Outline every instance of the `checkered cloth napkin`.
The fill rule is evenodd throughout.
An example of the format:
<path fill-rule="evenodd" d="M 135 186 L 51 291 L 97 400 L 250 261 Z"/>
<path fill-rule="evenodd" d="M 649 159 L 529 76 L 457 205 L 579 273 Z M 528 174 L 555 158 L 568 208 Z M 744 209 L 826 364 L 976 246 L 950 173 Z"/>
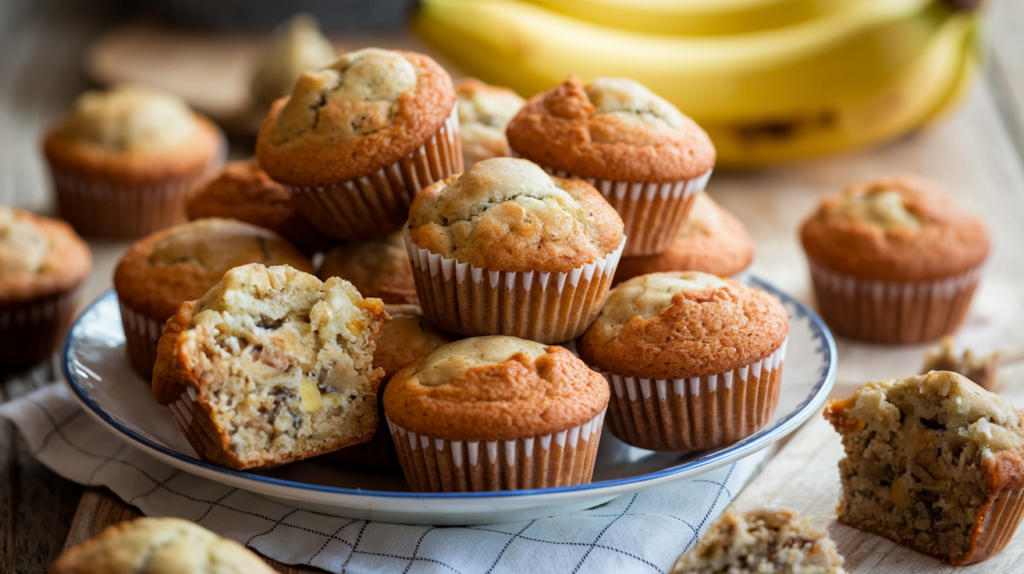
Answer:
<path fill-rule="evenodd" d="M 470 574 L 538 572 L 553 573 L 651 573 L 666 572 L 753 477 L 768 453 L 764 451 L 697 477 L 622 496 L 597 508 L 562 516 L 522 522 L 462 527 L 413 526 L 340 518 L 299 509 L 178 470 L 131 447 L 98 424 L 76 405 L 63 384 L 53 384 L 0 406 L 0 416 L 11 420 L 20 430 L 36 458 L 61 476 L 84 485 L 104 485 L 126 502 L 150 516 L 173 516 L 188 519 L 283 563 L 309 565 L 333 572 L 361 573 L 382 572 Z"/>

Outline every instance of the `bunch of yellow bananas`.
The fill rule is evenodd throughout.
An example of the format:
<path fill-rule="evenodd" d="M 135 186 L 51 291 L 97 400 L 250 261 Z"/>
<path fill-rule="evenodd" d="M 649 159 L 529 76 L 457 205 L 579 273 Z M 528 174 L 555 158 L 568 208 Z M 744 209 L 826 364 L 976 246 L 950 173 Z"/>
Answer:
<path fill-rule="evenodd" d="M 587 79 L 601 75 L 634 78 L 676 105 L 708 130 L 718 150 L 720 166 L 754 166 L 842 151 L 888 141 L 936 118 L 960 101 L 977 69 L 979 54 L 978 14 L 955 0 L 423 0 L 412 25 L 422 38 L 470 74 L 529 96 L 563 81 L 571 72 Z"/>

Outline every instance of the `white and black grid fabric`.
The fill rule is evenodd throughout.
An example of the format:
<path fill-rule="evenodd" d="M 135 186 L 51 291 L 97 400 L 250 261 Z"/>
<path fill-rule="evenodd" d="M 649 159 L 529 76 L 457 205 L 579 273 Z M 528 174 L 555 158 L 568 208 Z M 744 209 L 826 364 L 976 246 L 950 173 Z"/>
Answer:
<path fill-rule="evenodd" d="M 0 406 L 0 416 L 15 422 L 37 460 L 65 478 L 86 485 L 103 485 L 148 516 L 173 516 L 188 519 L 222 535 L 240 541 L 264 555 L 284 563 L 310 565 L 332 572 L 360 573 L 383 572 L 464 574 L 537 572 L 566 573 L 663 573 L 669 570 L 677 557 L 691 546 L 753 476 L 767 454 L 763 452 L 697 477 L 625 495 L 594 509 L 563 516 L 523 522 L 463 527 L 410 526 L 343 518 L 302 510 L 178 470 L 127 445 L 94 421 L 76 405 L 63 385 L 55 384 Z"/>

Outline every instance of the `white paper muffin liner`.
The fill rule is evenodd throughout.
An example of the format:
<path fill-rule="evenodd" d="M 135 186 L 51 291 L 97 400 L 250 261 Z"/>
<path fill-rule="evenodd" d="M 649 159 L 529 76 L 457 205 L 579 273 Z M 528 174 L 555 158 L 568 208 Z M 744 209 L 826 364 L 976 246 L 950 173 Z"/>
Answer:
<path fill-rule="evenodd" d="M 746 366 L 719 374 L 677 379 L 652 379 L 622 376 L 602 371 L 612 388 L 608 425 L 613 434 L 625 443 L 645 449 L 663 451 L 685 451 L 715 448 L 734 443 L 754 433 L 768 422 L 775 410 L 779 396 L 782 370 L 788 339 L 767 357 Z"/>
<path fill-rule="evenodd" d="M 75 312 L 80 290 L 80 284 L 67 291 L 29 300 L 0 305 L 0 368 L 18 368 L 27 367 L 41 362 L 55 351 L 65 332 L 69 328 Z"/>
<path fill-rule="evenodd" d="M 126 339 L 126 351 L 133 367 L 148 381 L 151 377 L 156 360 L 159 341 L 162 334 L 165 322 L 157 321 L 136 312 L 119 300 L 120 312 Z"/>
<path fill-rule="evenodd" d="M 613 252 L 593 263 L 585 264 L 565 273 L 511 272 L 487 270 L 437 254 L 415 245 L 407 228 L 404 235 L 418 294 L 424 315 L 429 322 L 445 330 L 467 336 L 508 335 L 549 344 L 561 343 L 580 336 L 595 319 L 606 298 L 626 240 Z"/>
<path fill-rule="evenodd" d="M 853 338 L 879 342 L 912 344 L 937 340 L 955 331 L 963 321 L 981 273 L 982 265 L 962 274 L 939 280 L 916 282 L 901 282 L 866 280 L 828 270 L 809 260 L 809 265 L 820 314 L 828 326 L 837 334 Z"/>
<path fill-rule="evenodd" d="M 629 238 L 623 256 L 636 256 L 660 254 L 668 250 L 687 218 L 698 193 L 704 190 L 713 170 L 709 170 L 703 174 L 694 178 L 666 183 L 640 183 L 581 177 L 568 172 L 541 165 L 549 174 L 563 178 L 577 178 L 588 182 L 598 190 L 619 214 L 624 224 L 624 233 Z"/>
<path fill-rule="evenodd" d="M 437 134 L 431 136 L 422 146 L 397 162 L 368 175 L 329 186 L 285 186 L 293 192 L 298 208 L 314 226 L 324 233 L 334 238 L 363 240 L 397 231 L 407 221 L 409 208 L 416 195 L 424 188 L 435 182 L 461 172 L 463 167 L 458 121 L 457 106 L 454 107 Z"/>
<path fill-rule="evenodd" d="M 545 488 L 589 483 L 592 478 L 605 413 L 603 409 L 596 417 L 579 426 L 551 434 L 505 441 L 457 441 L 435 438 L 409 431 L 386 418 L 406 480 L 415 492 L 469 492 Z"/>

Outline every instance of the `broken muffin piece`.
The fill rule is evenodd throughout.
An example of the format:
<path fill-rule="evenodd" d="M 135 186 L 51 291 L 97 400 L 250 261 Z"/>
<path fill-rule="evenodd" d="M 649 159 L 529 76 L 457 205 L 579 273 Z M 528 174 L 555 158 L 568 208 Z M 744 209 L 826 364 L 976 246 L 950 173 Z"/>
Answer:
<path fill-rule="evenodd" d="M 811 527 L 810 520 L 799 518 L 793 511 L 758 509 L 741 515 L 728 511 L 713 524 L 696 545 L 679 558 L 670 574 L 844 574 L 843 561 L 828 533 Z"/>
<path fill-rule="evenodd" d="M 287 266 L 268 267 L 254 263 L 229 270 L 220 282 L 198 301 L 185 302 L 163 328 L 153 380 L 153 393 L 159 403 L 169 406 L 178 425 L 202 459 L 238 470 L 275 466 L 332 451 L 371 439 L 377 425 L 377 389 L 384 372 L 372 366 L 376 340 L 389 319 L 380 299 L 363 298 L 350 283 L 333 277 L 326 282 Z"/>
<path fill-rule="evenodd" d="M 993 352 L 982 356 L 976 357 L 971 349 L 965 349 L 961 356 L 957 356 L 953 349 L 954 341 L 952 336 L 946 336 L 941 339 L 938 346 L 926 351 L 924 364 L 921 370 L 921 374 L 926 374 L 931 371 L 951 371 L 961 374 L 985 389 L 994 392 L 999 389 L 997 374 L 999 352 Z"/>
<path fill-rule="evenodd" d="M 957 566 L 977 562 L 997 554 L 1011 538 L 1024 512 L 1024 416 L 1004 400 L 961 375 L 946 371 L 935 371 L 928 374 L 868 383 L 847 399 L 828 402 L 824 415 L 842 436 L 846 456 L 839 464 L 843 492 L 838 510 L 839 522 L 881 536 Z"/>

